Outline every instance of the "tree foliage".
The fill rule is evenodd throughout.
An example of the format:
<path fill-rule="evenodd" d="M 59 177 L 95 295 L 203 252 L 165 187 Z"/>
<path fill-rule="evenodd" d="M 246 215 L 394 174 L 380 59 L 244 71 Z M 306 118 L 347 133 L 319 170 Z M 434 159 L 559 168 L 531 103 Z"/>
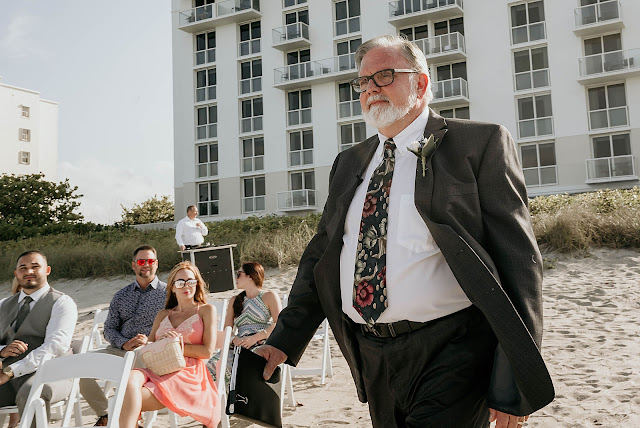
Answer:
<path fill-rule="evenodd" d="M 47 228 L 57 228 L 80 223 L 84 217 L 76 211 L 80 205 L 79 198 L 84 196 L 76 193 L 79 188 L 71 186 L 68 179 L 58 183 L 44 180 L 44 174 L 16 175 L 1 174 L 0 179 L 0 239 L 16 239 L 21 236 L 32 236 L 40 234 Z"/>
<path fill-rule="evenodd" d="M 174 221 L 174 205 L 169 196 L 163 196 L 160 198 L 155 194 L 153 197 L 139 204 L 135 204 L 132 208 L 128 209 L 121 205 L 123 211 L 122 216 L 122 224 L 128 225 L 167 222 Z"/>

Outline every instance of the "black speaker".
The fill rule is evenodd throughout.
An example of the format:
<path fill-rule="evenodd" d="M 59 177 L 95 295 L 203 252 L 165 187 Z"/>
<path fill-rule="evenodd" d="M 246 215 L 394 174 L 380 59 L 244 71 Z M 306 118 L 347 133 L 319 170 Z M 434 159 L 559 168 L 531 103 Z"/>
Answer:
<path fill-rule="evenodd" d="M 236 245 L 227 245 L 229 246 L 196 248 L 188 250 L 182 251 L 182 259 L 190 261 L 198 267 L 203 278 L 208 284 L 210 292 L 221 292 L 235 289 L 235 277 L 232 248 Z"/>

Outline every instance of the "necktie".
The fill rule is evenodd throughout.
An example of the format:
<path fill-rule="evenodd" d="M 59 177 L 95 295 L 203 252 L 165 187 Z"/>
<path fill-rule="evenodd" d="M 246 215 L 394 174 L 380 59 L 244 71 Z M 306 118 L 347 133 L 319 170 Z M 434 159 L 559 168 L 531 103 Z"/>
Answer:
<path fill-rule="evenodd" d="M 374 171 L 369 184 L 364 204 L 357 249 L 354 282 L 353 306 L 368 324 L 373 324 L 387 307 L 386 274 L 386 246 L 387 238 L 389 197 L 395 161 L 394 153 L 395 147 L 393 140 L 389 139 L 384 144 L 384 151 L 383 160 Z"/>
<path fill-rule="evenodd" d="M 34 300 L 30 296 L 27 296 L 23 299 L 23 303 L 20 309 L 16 318 L 14 329 L 17 332 L 21 325 L 24 321 L 30 312 L 31 308 L 30 307 L 30 303 Z"/>

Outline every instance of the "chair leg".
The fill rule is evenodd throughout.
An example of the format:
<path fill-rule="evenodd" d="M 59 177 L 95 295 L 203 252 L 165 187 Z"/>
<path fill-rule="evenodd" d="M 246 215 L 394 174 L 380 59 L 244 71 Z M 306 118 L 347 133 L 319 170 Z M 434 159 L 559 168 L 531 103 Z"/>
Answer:
<path fill-rule="evenodd" d="M 8 414 L 6 413 L 0 413 L 0 428 L 2 428 L 4 425 L 6 418 L 7 420 Z"/>
<path fill-rule="evenodd" d="M 170 428 L 178 428 L 177 417 L 176 413 L 170 410 L 168 410 L 169 421 L 170 423 Z"/>
<path fill-rule="evenodd" d="M 150 428 L 152 427 L 154 422 L 156 421 L 158 413 L 157 411 L 146 411 L 148 412 L 144 412 L 143 421 L 144 419 L 144 428 Z"/>
<path fill-rule="evenodd" d="M 221 418 L 221 427 L 224 428 L 230 428 L 230 424 L 229 417 L 226 413 L 226 409 L 227 401 L 226 391 L 222 391 L 224 392 L 220 392 L 220 396 L 221 412 L 222 413 Z M 281 405 L 282 407 L 282 402 Z"/>
<path fill-rule="evenodd" d="M 281 408 L 286 404 L 290 406 L 295 406 L 295 399 L 292 384 L 291 367 L 283 363 L 281 366 L 283 380 L 281 386 Z M 286 391 L 287 399 L 285 404 L 285 402 L 285 393 Z"/>

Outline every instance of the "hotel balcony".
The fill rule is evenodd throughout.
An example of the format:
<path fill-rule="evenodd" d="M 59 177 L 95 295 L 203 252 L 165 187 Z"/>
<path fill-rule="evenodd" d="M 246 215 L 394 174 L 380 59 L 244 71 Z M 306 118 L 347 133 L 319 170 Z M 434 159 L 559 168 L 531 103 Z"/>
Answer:
<path fill-rule="evenodd" d="M 396 27 L 401 27 L 422 24 L 428 20 L 440 20 L 462 16 L 463 10 L 463 0 L 397 0 L 389 3 L 389 22 Z"/>
<path fill-rule="evenodd" d="M 621 30 L 624 26 L 621 16 L 621 8 L 619 0 L 611 0 L 609 1 L 601 2 L 594 4 L 581 7 L 574 9 L 575 25 L 574 34 L 579 37 L 585 37 L 615 31 Z"/>
<path fill-rule="evenodd" d="M 355 54 L 352 53 L 316 61 L 311 61 L 278 68 L 274 69 L 274 87 L 285 90 L 305 87 L 314 84 L 340 80 L 347 80 L 357 77 L 357 72 L 355 62 Z"/>
<path fill-rule="evenodd" d="M 179 17 L 178 28 L 186 32 L 195 33 L 214 28 L 218 26 L 230 23 L 237 23 L 261 17 L 259 0 L 225 0 L 223 1 L 214 3 L 179 12 Z"/>
<path fill-rule="evenodd" d="M 316 210 L 316 190 L 303 189 L 301 190 L 294 190 L 277 193 L 277 209 L 280 211 L 291 211 Z"/>
<path fill-rule="evenodd" d="M 456 78 L 442 81 L 432 82 L 432 89 L 434 97 L 430 104 L 431 106 L 439 108 L 439 109 L 453 106 L 468 105 L 469 103 L 467 81 L 462 78 Z"/>
<path fill-rule="evenodd" d="M 465 38 L 462 34 L 457 32 L 418 40 L 412 42 L 420 48 L 425 55 L 429 63 L 441 63 L 455 61 L 466 60 Z"/>
<path fill-rule="evenodd" d="M 630 49 L 603 53 L 579 58 L 579 72 L 580 76 L 578 82 L 584 85 L 588 85 L 607 82 L 640 75 L 640 49 Z"/>
<path fill-rule="evenodd" d="M 635 160 L 632 154 L 623 156 L 605 157 L 586 160 L 586 165 L 587 179 L 585 183 L 589 184 L 606 182 L 621 181 L 626 181 L 639 180 L 635 168 Z"/>
<path fill-rule="evenodd" d="M 296 49 L 309 47 L 311 44 L 309 40 L 309 28 L 307 24 L 303 22 L 298 22 L 278 28 L 272 29 L 273 41 L 273 47 L 280 50 L 285 51 Z"/>

